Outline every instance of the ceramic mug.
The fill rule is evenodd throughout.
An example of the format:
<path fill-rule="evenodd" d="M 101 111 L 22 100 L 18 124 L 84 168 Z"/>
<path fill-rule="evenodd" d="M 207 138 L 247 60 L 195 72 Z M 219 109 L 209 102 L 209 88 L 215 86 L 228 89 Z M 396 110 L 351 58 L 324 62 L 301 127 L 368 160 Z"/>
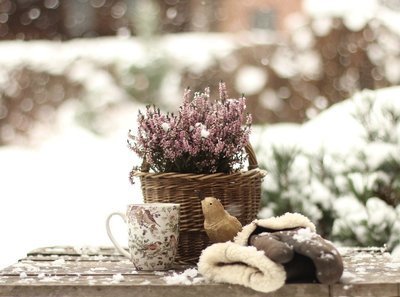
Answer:
<path fill-rule="evenodd" d="M 115 212 L 109 215 L 106 221 L 106 227 L 109 238 L 120 253 L 129 258 L 133 263 L 137 270 L 165 270 L 170 268 L 174 261 L 177 250 L 179 231 L 179 217 L 180 205 L 171 203 L 147 203 L 143 204 L 132 204 L 127 206 L 126 214 L 119 212 Z M 129 241 L 128 240 L 129 249 L 129 253 L 117 242 L 112 234 L 110 227 L 110 219 L 116 215 L 122 217 L 128 227 Z"/>

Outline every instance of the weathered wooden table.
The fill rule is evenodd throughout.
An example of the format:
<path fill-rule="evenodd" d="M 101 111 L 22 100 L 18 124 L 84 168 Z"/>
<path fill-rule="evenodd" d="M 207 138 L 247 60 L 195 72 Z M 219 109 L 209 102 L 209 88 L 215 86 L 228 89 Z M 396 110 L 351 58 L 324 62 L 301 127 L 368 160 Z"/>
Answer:
<path fill-rule="evenodd" d="M 259 296 L 272 297 L 313 296 L 324 297 L 355 296 L 364 297 L 375 296 L 379 297 L 400 296 L 400 259 L 393 258 L 386 252 L 378 248 L 363 249 L 359 248 L 340 248 L 344 260 L 345 270 L 340 283 L 333 285 L 309 284 L 287 284 L 276 292 L 265 294 L 237 285 L 206 283 L 194 267 L 176 266 L 174 270 L 162 272 L 136 272 L 131 263 L 119 254 L 112 248 L 95 248 L 51 247 L 38 249 L 31 252 L 24 259 L 0 272 L 0 296 L 73 296 L 77 297 L 82 296 L 163 296 L 185 297 L 196 296 L 227 296 L 232 297 Z"/>

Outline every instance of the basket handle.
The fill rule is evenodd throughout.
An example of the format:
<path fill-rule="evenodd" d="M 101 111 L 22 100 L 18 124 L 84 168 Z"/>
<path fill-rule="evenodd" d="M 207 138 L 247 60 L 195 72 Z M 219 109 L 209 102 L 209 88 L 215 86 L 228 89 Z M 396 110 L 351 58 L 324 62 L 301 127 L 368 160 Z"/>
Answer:
<path fill-rule="evenodd" d="M 253 148 L 249 141 L 245 147 L 245 150 L 248 155 L 248 159 L 249 163 L 248 170 L 250 170 L 258 168 L 258 164 L 256 156 Z M 144 159 L 140 168 L 141 172 L 148 173 L 150 169 L 150 166 Z"/>
<path fill-rule="evenodd" d="M 248 159 L 249 163 L 248 170 L 250 170 L 258 168 L 258 164 L 256 156 L 253 148 L 249 141 L 245 147 L 245 149 L 248 155 Z"/>

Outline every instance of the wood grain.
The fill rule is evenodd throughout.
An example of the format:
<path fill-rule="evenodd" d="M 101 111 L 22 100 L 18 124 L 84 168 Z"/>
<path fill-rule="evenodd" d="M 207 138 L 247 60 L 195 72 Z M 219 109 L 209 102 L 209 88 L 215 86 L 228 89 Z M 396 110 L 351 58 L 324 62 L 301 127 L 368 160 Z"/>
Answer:
<path fill-rule="evenodd" d="M 146 297 L 161 296 L 166 297 L 201 296 L 242 297 L 246 296 L 281 297 L 295 296 L 314 297 L 337 297 L 342 296 L 365 297 L 386 297 L 400 296 L 400 259 L 392 258 L 390 254 L 379 248 L 340 248 L 344 261 L 345 271 L 340 282 L 333 285 L 311 284 L 288 284 L 275 292 L 265 294 L 240 286 L 225 284 L 212 284 L 205 282 L 200 275 L 195 278 L 196 282 L 189 285 L 181 284 L 169 285 L 165 279 L 172 275 L 178 274 L 191 267 L 177 264 L 171 270 L 154 272 L 136 271 L 130 261 L 117 253 L 115 249 L 107 247 L 85 247 L 81 248 L 67 247 L 48 247 L 34 250 L 28 253 L 27 257 L 0 272 L 0 297 L 11 296 L 103 296 L 141 296 Z"/>

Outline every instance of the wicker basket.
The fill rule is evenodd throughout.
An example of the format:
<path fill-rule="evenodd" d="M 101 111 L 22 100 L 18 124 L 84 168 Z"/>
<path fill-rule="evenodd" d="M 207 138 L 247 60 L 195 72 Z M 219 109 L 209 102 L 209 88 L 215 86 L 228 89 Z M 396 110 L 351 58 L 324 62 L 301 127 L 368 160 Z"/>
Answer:
<path fill-rule="evenodd" d="M 219 199 L 229 213 L 237 217 L 243 225 L 250 223 L 256 216 L 259 210 L 261 191 L 261 182 L 266 173 L 265 171 L 258 169 L 257 159 L 250 144 L 245 148 L 248 154 L 249 166 L 248 171 L 244 171 L 231 174 L 218 173 L 210 174 L 172 173 L 151 173 L 140 170 L 132 170 L 130 176 L 132 183 L 135 176 L 139 177 L 141 182 L 141 187 L 145 203 L 163 202 L 176 203 L 180 203 L 180 228 L 178 252 L 175 262 L 193 264 L 197 262 L 202 250 L 207 247 L 210 243 L 203 226 L 204 220 L 201 207 L 201 198 L 199 198 L 199 192 L 204 197 L 212 196 Z"/>

